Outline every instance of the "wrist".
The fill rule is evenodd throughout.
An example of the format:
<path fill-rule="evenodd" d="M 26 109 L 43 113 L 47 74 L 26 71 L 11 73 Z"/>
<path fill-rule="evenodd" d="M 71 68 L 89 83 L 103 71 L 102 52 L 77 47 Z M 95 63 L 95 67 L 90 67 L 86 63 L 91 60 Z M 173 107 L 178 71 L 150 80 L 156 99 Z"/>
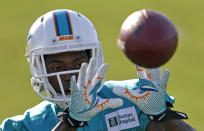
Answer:
<path fill-rule="evenodd" d="M 172 110 L 168 109 L 163 112 L 157 115 L 147 115 L 149 119 L 149 120 L 157 122 L 163 122 L 167 120 L 178 119 L 188 119 L 187 115 L 185 113 Z"/>
<path fill-rule="evenodd" d="M 85 121 L 79 121 L 72 118 L 69 114 L 69 112 L 65 111 L 67 112 L 63 111 L 65 112 L 59 112 L 57 115 L 58 119 L 64 123 L 69 127 L 75 127 L 73 128 L 84 127 L 82 126 L 87 125 L 87 122 Z"/>

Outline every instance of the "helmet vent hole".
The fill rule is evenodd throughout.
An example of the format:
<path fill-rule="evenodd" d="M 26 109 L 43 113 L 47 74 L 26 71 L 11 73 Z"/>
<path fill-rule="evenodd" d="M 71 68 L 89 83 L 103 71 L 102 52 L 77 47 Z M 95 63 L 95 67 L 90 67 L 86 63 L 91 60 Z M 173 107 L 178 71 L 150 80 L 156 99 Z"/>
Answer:
<path fill-rule="evenodd" d="M 56 43 L 56 40 L 54 39 L 51 41 L 54 43 Z"/>
<path fill-rule="evenodd" d="M 44 15 L 41 19 L 41 21 L 42 23 L 44 19 Z"/>
<path fill-rule="evenodd" d="M 76 14 L 80 17 L 82 16 L 78 13 Z"/>

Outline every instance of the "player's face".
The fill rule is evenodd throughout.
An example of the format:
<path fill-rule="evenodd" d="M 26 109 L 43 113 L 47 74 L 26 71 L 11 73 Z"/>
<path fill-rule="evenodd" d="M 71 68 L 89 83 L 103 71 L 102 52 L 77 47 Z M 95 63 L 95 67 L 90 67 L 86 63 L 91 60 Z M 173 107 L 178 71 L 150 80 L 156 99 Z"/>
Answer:
<path fill-rule="evenodd" d="M 50 55 L 45 56 L 45 61 L 47 72 L 50 73 L 65 71 L 69 70 L 73 70 L 80 69 L 82 63 L 87 62 L 88 64 L 89 60 L 88 53 L 85 51 L 75 51 L 71 52 L 67 52 L 58 54 Z M 69 94 L 71 93 L 70 88 L 70 82 L 71 76 L 75 75 L 77 79 L 78 75 L 78 73 L 71 73 L 73 74 L 68 74 L 62 75 L 60 76 L 65 93 L 65 94 Z M 53 77 L 48 77 L 48 79 L 51 84 L 55 89 L 57 93 L 61 93 L 60 87 L 56 76 L 51 76 Z"/>

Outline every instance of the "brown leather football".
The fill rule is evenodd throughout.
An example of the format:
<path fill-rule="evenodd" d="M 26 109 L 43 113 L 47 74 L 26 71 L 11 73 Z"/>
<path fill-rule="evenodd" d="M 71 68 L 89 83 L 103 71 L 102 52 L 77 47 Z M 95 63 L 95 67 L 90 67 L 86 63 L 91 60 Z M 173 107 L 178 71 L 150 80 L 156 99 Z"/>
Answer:
<path fill-rule="evenodd" d="M 171 58 L 175 51 L 177 46 L 178 40 L 178 34 L 175 26 L 174 25 L 165 15 L 153 10 L 152 10 L 142 9 L 144 10 L 137 11 L 128 16 L 122 25 L 118 41 L 118 44 L 128 58 L 135 64 L 148 68 L 152 68 L 160 66 L 164 64 Z"/>

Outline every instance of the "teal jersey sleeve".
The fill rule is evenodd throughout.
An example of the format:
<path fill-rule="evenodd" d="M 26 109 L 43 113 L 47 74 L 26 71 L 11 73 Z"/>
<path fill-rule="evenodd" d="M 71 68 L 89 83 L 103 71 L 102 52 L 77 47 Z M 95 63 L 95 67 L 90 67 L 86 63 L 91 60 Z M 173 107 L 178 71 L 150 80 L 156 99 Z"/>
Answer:
<path fill-rule="evenodd" d="M 2 130 L 3 131 L 50 131 L 59 121 L 56 116 L 57 112 L 61 111 L 61 109 L 54 104 L 50 102 L 46 101 L 44 101 L 32 108 L 27 110 L 23 115 L 20 115 L 6 119 L 4 120 L 0 126 L 0 131 Z"/>

